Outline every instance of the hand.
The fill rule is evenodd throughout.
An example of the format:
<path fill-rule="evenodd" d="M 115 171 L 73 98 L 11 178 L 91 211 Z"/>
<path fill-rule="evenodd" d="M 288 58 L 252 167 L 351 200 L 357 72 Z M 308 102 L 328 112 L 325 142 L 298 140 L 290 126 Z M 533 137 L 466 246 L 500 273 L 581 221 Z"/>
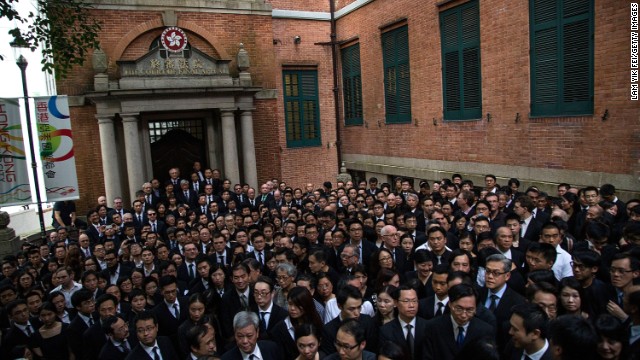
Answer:
<path fill-rule="evenodd" d="M 607 305 L 607 310 L 610 314 L 624 322 L 628 317 L 628 316 L 622 309 L 619 305 L 612 301 L 609 301 Z"/>

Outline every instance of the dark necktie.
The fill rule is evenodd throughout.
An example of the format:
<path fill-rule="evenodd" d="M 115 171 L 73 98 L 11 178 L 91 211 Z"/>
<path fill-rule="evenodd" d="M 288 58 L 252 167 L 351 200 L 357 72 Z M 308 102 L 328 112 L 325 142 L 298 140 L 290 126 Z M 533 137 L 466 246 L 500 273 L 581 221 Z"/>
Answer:
<path fill-rule="evenodd" d="M 184 192 L 185 200 L 188 201 L 189 199 L 189 192 L 187 191 Z"/>
<path fill-rule="evenodd" d="M 407 334 L 406 338 L 407 346 L 410 352 L 410 357 L 413 358 L 414 350 L 414 337 L 411 331 L 413 326 L 409 324 L 408 323 L 405 327 L 407 330 Z"/>
<path fill-rule="evenodd" d="M 33 333 L 31 329 L 31 325 L 28 324 L 25 329 L 26 329 L 27 335 L 29 338 Z"/>
<path fill-rule="evenodd" d="M 240 297 L 241 305 L 243 311 L 246 311 L 248 309 L 247 300 L 246 296 L 243 293 Z"/>
<path fill-rule="evenodd" d="M 461 348 L 464 341 L 465 336 L 464 333 L 464 328 L 460 326 L 458 328 L 458 334 L 456 339 L 456 343 L 459 349 L 460 348 Z"/>
<path fill-rule="evenodd" d="M 194 269 L 194 265 L 193 263 L 189 265 L 189 276 L 192 280 L 193 279 L 195 278 Z"/>
<path fill-rule="evenodd" d="M 154 223 L 156 222 L 152 223 L 152 232 L 154 233 L 158 232 L 156 230 L 156 223 Z"/>
<path fill-rule="evenodd" d="M 147 203 L 151 205 L 152 201 L 151 203 L 151 195 L 146 195 L 146 199 Z"/>
<path fill-rule="evenodd" d="M 524 360 L 531 360 L 533 359 L 529 356 L 525 354 L 524 356 Z"/>
<path fill-rule="evenodd" d="M 258 261 L 261 262 L 259 263 L 263 265 L 263 261 L 262 252 L 260 252 L 262 251 L 258 252 Z"/>
<path fill-rule="evenodd" d="M 175 318 L 178 319 L 180 318 L 180 313 L 179 311 L 178 306 L 179 305 L 175 304 L 173 306 Z"/>
<path fill-rule="evenodd" d="M 257 357 L 253 354 L 250 354 L 248 359 L 251 360 L 255 360 L 256 358 Z"/>
<path fill-rule="evenodd" d="M 92 317 L 89 317 L 89 325 L 92 326 L 94 325 L 94 321 Z"/>
<path fill-rule="evenodd" d="M 443 311 L 444 305 L 442 302 L 438 302 L 437 305 L 438 309 L 435 314 L 435 316 L 438 316 L 443 315 Z"/>
<path fill-rule="evenodd" d="M 260 327 L 261 331 L 265 331 L 267 330 L 266 319 L 265 317 L 268 312 L 260 312 Z"/>
<path fill-rule="evenodd" d="M 493 312 L 496 310 L 497 305 L 497 301 L 499 298 L 497 295 L 493 294 L 490 296 L 491 300 L 489 308 L 490 311 Z"/>
<path fill-rule="evenodd" d="M 159 354 L 158 347 L 156 346 L 154 346 L 153 350 L 154 356 L 154 360 L 160 360 L 160 356 Z"/>
<path fill-rule="evenodd" d="M 224 256 L 220 255 L 219 256 L 219 264 L 224 265 Z"/>

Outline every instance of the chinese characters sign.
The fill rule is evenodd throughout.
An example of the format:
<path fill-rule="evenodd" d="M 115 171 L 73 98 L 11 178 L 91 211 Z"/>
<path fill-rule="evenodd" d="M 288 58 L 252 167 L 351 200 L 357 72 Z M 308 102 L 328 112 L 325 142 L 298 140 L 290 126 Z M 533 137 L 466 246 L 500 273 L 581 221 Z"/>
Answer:
<path fill-rule="evenodd" d="M 4 206 L 23 205 L 32 203 L 32 198 L 30 187 L 20 118 L 19 105 L 17 100 L 10 100 L 0 99 L 0 150 L 1 154 L 0 163 L 0 206 Z"/>
<path fill-rule="evenodd" d="M 69 113 L 68 100 L 66 96 L 34 97 L 39 141 L 43 166 L 44 181 L 48 202 L 79 199 L 73 143 Z"/>

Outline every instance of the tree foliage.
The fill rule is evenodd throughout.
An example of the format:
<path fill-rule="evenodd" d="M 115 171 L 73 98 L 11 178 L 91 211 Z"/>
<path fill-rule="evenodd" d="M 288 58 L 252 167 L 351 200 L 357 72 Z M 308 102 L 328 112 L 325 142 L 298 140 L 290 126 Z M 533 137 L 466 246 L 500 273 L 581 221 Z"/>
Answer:
<path fill-rule="evenodd" d="M 87 52 L 99 46 L 98 37 L 101 24 L 91 17 L 89 5 L 80 0 L 35 0 L 37 10 L 26 13 L 21 13 L 15 9 L 15 4 L 20 0 L 0 0 L 0 18 L 18 22 L 20 26 L 8 31 L 17 41 L 25 45 L 34 51 L 40 46 L 43 54 L 42 65 L 42 70 L 51 73 L 55 71 L 57 77 L 65 77 L 74 65 L 82 65 L 87 58 Z"/>

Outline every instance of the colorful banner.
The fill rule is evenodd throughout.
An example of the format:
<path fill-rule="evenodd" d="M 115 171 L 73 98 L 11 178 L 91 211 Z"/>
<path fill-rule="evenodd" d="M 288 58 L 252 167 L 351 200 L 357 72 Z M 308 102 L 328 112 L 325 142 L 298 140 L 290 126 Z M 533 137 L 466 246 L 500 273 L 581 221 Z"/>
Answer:
<path fill-rule="evenodd" d="M 68 103 L 68 98 L 63 96 L 34 97 L 37 124 L 43 167 L 44 181 L 47 197 L 47 201 L 51 202 L 69 200 L 74 200 L 79 198 L 78 186 L 75 163 L 74 151 Z"/>
<path fill-rule="evenodd" d="M 32 200 L 28 172 L 28 168 L 24 149 L 25 143 L 23 139 L 20 116 L 20 109 L 18 100 L 0 99 L 0 150 L 1 154 L 0 161 L 0 206 L 10 206 L 31 204 Z"/>

